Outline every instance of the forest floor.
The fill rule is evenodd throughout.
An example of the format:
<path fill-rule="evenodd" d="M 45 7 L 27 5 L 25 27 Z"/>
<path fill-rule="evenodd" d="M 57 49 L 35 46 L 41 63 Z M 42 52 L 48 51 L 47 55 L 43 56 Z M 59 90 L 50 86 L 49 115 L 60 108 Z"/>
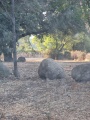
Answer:
<path fill-rule="evenodd" d="M 82 63 L 78 62 L 67 62 L 59 61 L 65 70 L 66 72 L 66 79 L 62 79 L 48 80 L 50 79 L 44 80 L 40 79 L 38 75 L 38 69 L 40 62 L 41 61 L 36 60 L 35 61 L 31 61 L 23 63 L 18 63 L 19 70 L 20 74 L 20 79 L 16 79 L 13 75 L 9 76 L 8 78 L 0 79 L 0 120 L 90 120 L 90 82 L 79 82 L 81 83 L 75 82 L 75 80 L 71 78 L 71 71 L 73 67 Z M 13 63 L 3 63 L 7 66 L 12 70 Z"/>

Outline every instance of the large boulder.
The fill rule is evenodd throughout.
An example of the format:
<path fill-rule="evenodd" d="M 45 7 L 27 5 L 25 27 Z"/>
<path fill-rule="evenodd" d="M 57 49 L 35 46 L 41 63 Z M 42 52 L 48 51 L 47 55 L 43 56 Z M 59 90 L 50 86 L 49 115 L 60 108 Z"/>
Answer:
<path fill-rule="evenodd" d="M 38 75 L 39 73 L 40 78 L 44 79 L 48 78 L 52 80 L 55 79 L 60 79 L 65 77 L 65 72 L 61 65 L 59 65 L 61 64 L 56 62 L 52 59 L 48 58 L 46 59 L 44 59 L 41 63 L 38 70 Z"/>
<path fill-rule="evenodd" d="M 18 60 L 18 62 L 26 62 L 26 61 L 25 57 L 19 57 Z"/>
<path fill-rule="evenodd" d="M 0 77 L 8 77 L 10 75 L 10 71 L 1 61 L 0 63 Z"/>
<path fill-rule="evenodd" d="M 90 81 L 90 64 L 88 63 L 89 64 L 84 64 L 78 65 L 72 69 L 71 74 L 72 78 L 76 80 L 75 81 L 79 82 L 84 81 Z"/>

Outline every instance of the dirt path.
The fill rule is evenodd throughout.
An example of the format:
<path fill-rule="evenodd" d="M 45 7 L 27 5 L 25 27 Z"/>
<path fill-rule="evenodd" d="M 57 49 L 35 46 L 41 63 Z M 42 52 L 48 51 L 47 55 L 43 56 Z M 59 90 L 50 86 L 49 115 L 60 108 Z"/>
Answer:
<path fill-rule="evenodd" d="M 2 79 L 0 79 L 0 120 L 90 120 L 90 82 L 84 83 L 76 83 L 71 77 L 71 69 L 76 65 L 81 63 L 74 63 L 67 62 L 61 63 L 65 70 L 67 75 L 67 79 L 47 80 L 46 81 L 39 78 L 38 75 L 37 70 L 38 72 L 38 67 L 40 63 L 33 61 L 35 62 L 22 63 L 18 63 L 19 69 L 21 75 L 21 79 L 19 80 L 15 79 L 13 76 L 13 75 L 8 78 Z M 12 63 L 4 63 L 11 69 L 12 69 Z"/>

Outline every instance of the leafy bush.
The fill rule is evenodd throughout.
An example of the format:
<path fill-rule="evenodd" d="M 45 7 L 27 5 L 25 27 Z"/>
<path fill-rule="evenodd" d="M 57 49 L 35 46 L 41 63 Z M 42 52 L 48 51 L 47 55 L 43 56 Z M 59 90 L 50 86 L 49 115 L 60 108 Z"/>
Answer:
<path fill-rule="evenodd" d="M 64 56 L 65 59 L 71 59 L 71 53 L 67 51 L 65 51 Z"/>
<path fill-rule="evenodd" d="M 85 61 L 90 61 L 90 53 L 87 53 L 85 59 Z"/>
<path fill-rule="evenodd" d="M 75 50 L 77 51 L 72 51 L 71 53 L 71 57 L 73 60 L 77 60 L 82 61 L 80 60 L 85 60 L 86 54 L 85 52 L 79 51 Z"/>
<path fill-rule="evenodd" d="M 71 58 L 71 53 L 67 51 L 66 50 L 63 54 L 63 52 L 57 52 L 59 51 L 55 52 L 57 51 L 51 51 L 50 53 L 50 50 L 48 54 L 45 55 L 48 57 L 53 59 L 62 60 L 70 60 Z"/>

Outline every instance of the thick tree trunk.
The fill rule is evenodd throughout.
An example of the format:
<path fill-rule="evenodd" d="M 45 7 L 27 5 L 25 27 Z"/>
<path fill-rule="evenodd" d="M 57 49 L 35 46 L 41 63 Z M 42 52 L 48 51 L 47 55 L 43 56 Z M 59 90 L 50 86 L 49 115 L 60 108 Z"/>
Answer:
<path fill-rule="evenodd" d="M 12 26 L 13 40 L 13 55 L 14 69 L 14 73 L 15 77 L 19 77 L 18 69 L 17 64 L 17 58 L 16 45 L 16 36 L 15 23 L 15 7 L 14 0 L 11 0 L 12 4 L 11 8 L 12 6 Z"/>
<path fill-rule="evenodd" d="M 10 53 L 6 54 L 4 52 L 4 61 L 7 62 L 12 62 L 13 61 L 12 54 L 13 53 L 8 52 Z"/>

